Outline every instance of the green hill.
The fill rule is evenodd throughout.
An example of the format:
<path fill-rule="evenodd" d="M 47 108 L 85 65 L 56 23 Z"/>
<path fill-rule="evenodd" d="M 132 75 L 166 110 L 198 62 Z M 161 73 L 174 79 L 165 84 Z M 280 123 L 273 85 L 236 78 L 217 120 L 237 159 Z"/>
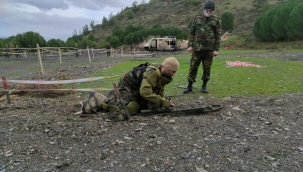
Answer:
<path fill-rule="evenodd" d="M 111 34 L 112 29 L 116 26 L 124 28 L 128 25 L 141 25 L 148 28 L 155 24 L 159 24 L 164 27 L 178 27 L 187 32 L 189 22 L 199 10 L 203 10 L 203 6 L 206 0 L 200 1 L 202 0 L 152 0 L 148 3 L 141 4 L 123 9 L 122 8 L 120 13 L 112 16 L 109 20 L 112 24 L 106 24 L 96 25 L 92 32 L 97 38 L 104 39 Z M 216 6 L 215 15 L 220 17 L 225 11 L 231 12 L 234 16 L 234 25 L 233 34 L 240 35 L 251 35 L 255 19 L 263 12 L 275 5 L 287 2 L 287 0 L 214 0 Z M 129 17 L 133 13 L 133 18 Z"/>

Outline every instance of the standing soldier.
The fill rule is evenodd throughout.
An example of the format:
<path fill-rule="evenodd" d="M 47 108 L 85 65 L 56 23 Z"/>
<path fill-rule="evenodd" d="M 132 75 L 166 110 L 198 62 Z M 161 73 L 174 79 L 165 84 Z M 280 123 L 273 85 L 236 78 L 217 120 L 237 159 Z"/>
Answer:
<path fill-rule="evenodd" d="M 75 53 L 76 57 L 80 56 L 78 54 L 78 46 L 79 45 L 75 44 Z"/>
<path fill-rule="evenodd" d="M 215 9 L 215 4 L 212 0 L 208 0 L 204 5 L 204 10 L 195 17 L 191 26 L 190 31 L 188 46 L 188 51 L 192 53 L 192 56 L 190 62 L 190 67 L 188 77 L 187 76 L 188 82 L 188 87 L 184 90 L 184 94 L 192 92 L 192 85 L 196 78 L 198 69 L 202 60 L 203 75 L 202 77 L 203 83 L 201 91 L 203 93 L 208 93 L 206 85 L 210 77 L 210 73 L 211 67 L 213 60 L 213 56 L 218 56 L 218 50 L 220 45 L 221 31 L 221 21 L 219 17 L 213 14 Z"/>
<path fill-rule="evenodd" d="M 108 42 L 106 48 L 107 52 L 107 56 L 108 58 L 111 54 L 110 50 L 111 52 L 111 47 L 109 43 Z"/>
<path fill-rule="evenodd" d="M 8 58 L 9 58 L 9 49 L 7 44 L 4 46 L 6 46 L 5 53 L 6 51 L 5 57 Z"/>
<path fill-rule="evenodd" d="M 19 50 L 18 45 L 16 45 L 15 52 L 16 53 L 20 53 Z M 16 58 L 20 57 L 21 59 L 21 55 L 20 54 L 16 54 Z"/>

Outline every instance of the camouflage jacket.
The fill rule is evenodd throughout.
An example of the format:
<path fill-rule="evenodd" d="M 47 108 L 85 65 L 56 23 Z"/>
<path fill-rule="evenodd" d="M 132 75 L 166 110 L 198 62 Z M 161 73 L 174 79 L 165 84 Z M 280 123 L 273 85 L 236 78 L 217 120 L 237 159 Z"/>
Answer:
<path fill-rule="evenodd" d="M 213 15 L 210 17 L 204 17 L 203 10 L 202 12 L 195 16 L 194 20 L 190 29 L 190 34 L 188 40 L 188 47 L 192 46 L 194 50 L 194 51 L 213 50 L 217 51 L 219 50 L 221 35 L 221 21 L 219 17 L 215 15 Z"/>
<path fill-rule="evenodd" d="M 147 101 L 157 105 L 157 106 L 162 107 L 169 108 L 170 105 L 168 101 L 165 99 L 164 94 L 164 86 L 168 84 L 172 81 L 172 77 L 169 78 L 162 76 L 159 67 L 159 65 L 153 64 L 151 64 L 151 65 L 147 67 L 146 72 L 144 72 L 143 79 L 140 88 L 140 96 L 144 98 Z"/>
<path fill-rule="evenodd" d="M 124 74 L 120 79 L 118 84 L 118 88 L 121 89 L 125 89 L 132 94 L 139 95 L 139 91 L 143 77 L 143 75 L 147 68 L 148 67 L 145 67 L 149 65 L 148 61 L 147 63 L 141 65 L 133 68 L 134 69 Z"/>

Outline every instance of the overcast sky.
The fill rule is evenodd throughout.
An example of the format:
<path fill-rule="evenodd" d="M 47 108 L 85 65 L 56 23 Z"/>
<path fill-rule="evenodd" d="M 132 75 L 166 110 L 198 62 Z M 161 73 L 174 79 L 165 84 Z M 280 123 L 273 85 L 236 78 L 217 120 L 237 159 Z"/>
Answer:
<path fill-rule="evenodd" d="M 131 7 L 136 0 L 0 0 L 0 37 L 7 37 L 30 31 L 37 32 L 47 40 L 54 38 L 66 41 L 67 38 L 72 36 L 73 31 L 77 28 L 77 31 L 82 30 L 83 26 L 87 24 L 89 26 L 90 22 L 93 20 L 95 24 L 101 24 L 104 15 L 107 19 L 111 11 L 115 15 L 126 7 Z M 137 0 L 138 4 L 141 4 L 142 0 Z M 150 1 L 148 0 L 143 0 L 147 3 Z"/>

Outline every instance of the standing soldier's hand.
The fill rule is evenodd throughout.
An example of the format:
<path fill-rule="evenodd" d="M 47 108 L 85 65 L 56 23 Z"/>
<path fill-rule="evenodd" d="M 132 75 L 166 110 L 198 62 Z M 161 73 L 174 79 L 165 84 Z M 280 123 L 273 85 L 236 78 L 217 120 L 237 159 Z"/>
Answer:
<path fill-rule="evenodd" d="M 188 52 L 193 52 L 193 47 L 189 46 L 191 47 L 188 47 Z"/>
<path fill-rule="evenodd" d="M 213 56 L 217 56 L 218 55 L 218 51 L 214 51 L 213 54 Z"/>

